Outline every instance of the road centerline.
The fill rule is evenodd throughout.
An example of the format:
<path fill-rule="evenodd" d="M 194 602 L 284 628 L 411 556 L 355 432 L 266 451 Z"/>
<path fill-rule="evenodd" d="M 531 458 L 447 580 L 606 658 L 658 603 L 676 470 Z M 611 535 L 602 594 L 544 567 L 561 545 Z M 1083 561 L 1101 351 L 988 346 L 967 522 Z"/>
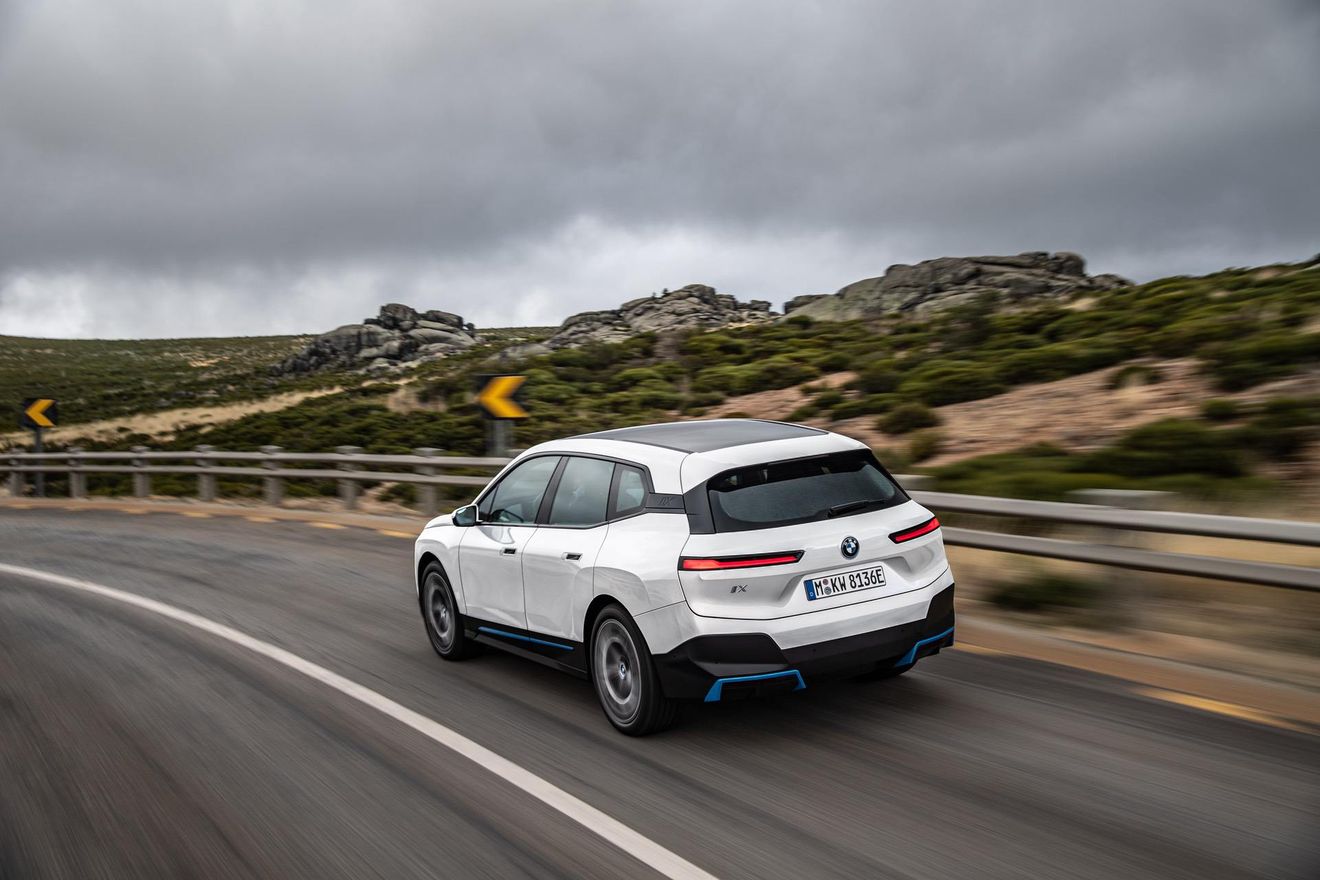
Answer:
<path fill-rule="evenodd" d="M 144 610 L 224 640 L 272 660 L 380 712 L 467 759 L 537 799 L 661 875 L 678 880 L 715 880 L 714 876 L 604 812 L 541 777 L 454 730 L 371 689 L 289 651 L 198 614 L 149 598 L 89 581 L 22 566 L 0 563 L 0 571 L 20 578 L 94 595 Z"/>

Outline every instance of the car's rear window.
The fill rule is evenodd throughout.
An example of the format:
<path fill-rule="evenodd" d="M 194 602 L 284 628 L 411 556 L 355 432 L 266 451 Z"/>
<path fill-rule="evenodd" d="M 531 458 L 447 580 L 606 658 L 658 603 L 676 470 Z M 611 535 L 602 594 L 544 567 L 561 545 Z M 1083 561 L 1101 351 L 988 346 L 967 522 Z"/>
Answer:
<path fill-rule="evenodd" d="M 708 482 L 707 489 L 715 530 L 725 532 L 769 528 L 867 512 L 895 505 L 908 500 L 867 450 L 847 452 L 746 467 L 719 475 Z"/>

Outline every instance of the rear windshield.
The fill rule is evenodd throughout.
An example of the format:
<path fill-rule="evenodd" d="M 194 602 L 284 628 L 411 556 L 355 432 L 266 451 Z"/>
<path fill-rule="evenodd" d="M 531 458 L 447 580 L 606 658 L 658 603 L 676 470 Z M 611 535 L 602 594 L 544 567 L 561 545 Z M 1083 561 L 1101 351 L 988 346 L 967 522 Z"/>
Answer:
<path fill-rule="evenodd" d="M 867 512 L 899 504 L 908 499 L 880 467 L 868 450 L 858 450 L 829 455 L 754 466 L 727 472 L 709 480 L 707 490 L 716 532 L 727 532 L 769 528 Z"/>

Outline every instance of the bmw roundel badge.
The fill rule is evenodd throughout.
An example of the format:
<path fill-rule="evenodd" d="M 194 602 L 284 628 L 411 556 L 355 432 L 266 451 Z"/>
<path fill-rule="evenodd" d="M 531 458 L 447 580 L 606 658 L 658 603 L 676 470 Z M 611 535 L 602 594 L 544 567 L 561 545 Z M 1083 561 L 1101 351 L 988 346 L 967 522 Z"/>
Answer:
<path fill-rule="evenodd" d="M 856 557 L 860 549 L 860 543 L 854 536 L 847 536 L 842 542 L 840 546 L 841 552 L 844 557 L 850 559 Z"/>

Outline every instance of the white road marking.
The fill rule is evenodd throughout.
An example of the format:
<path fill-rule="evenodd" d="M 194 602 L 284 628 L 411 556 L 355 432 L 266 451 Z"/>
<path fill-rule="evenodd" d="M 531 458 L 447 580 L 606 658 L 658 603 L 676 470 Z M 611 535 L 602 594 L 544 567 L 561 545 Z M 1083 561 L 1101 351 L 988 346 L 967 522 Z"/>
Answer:
<path fill-rule="evenodd" d="M 199 615 L 162 602 L 92 582 L 20 566 L 0 563 L 0 571 L 24 578 L 100 596 L 145 610 L 230 642 L 279 663 L 389 716 L 531 795 L 665 877 L 686 880 L 715 880 L 715 877 L 605 813 L 542 778 L 459 733 L 368 688 L 286 650 Z"/>

